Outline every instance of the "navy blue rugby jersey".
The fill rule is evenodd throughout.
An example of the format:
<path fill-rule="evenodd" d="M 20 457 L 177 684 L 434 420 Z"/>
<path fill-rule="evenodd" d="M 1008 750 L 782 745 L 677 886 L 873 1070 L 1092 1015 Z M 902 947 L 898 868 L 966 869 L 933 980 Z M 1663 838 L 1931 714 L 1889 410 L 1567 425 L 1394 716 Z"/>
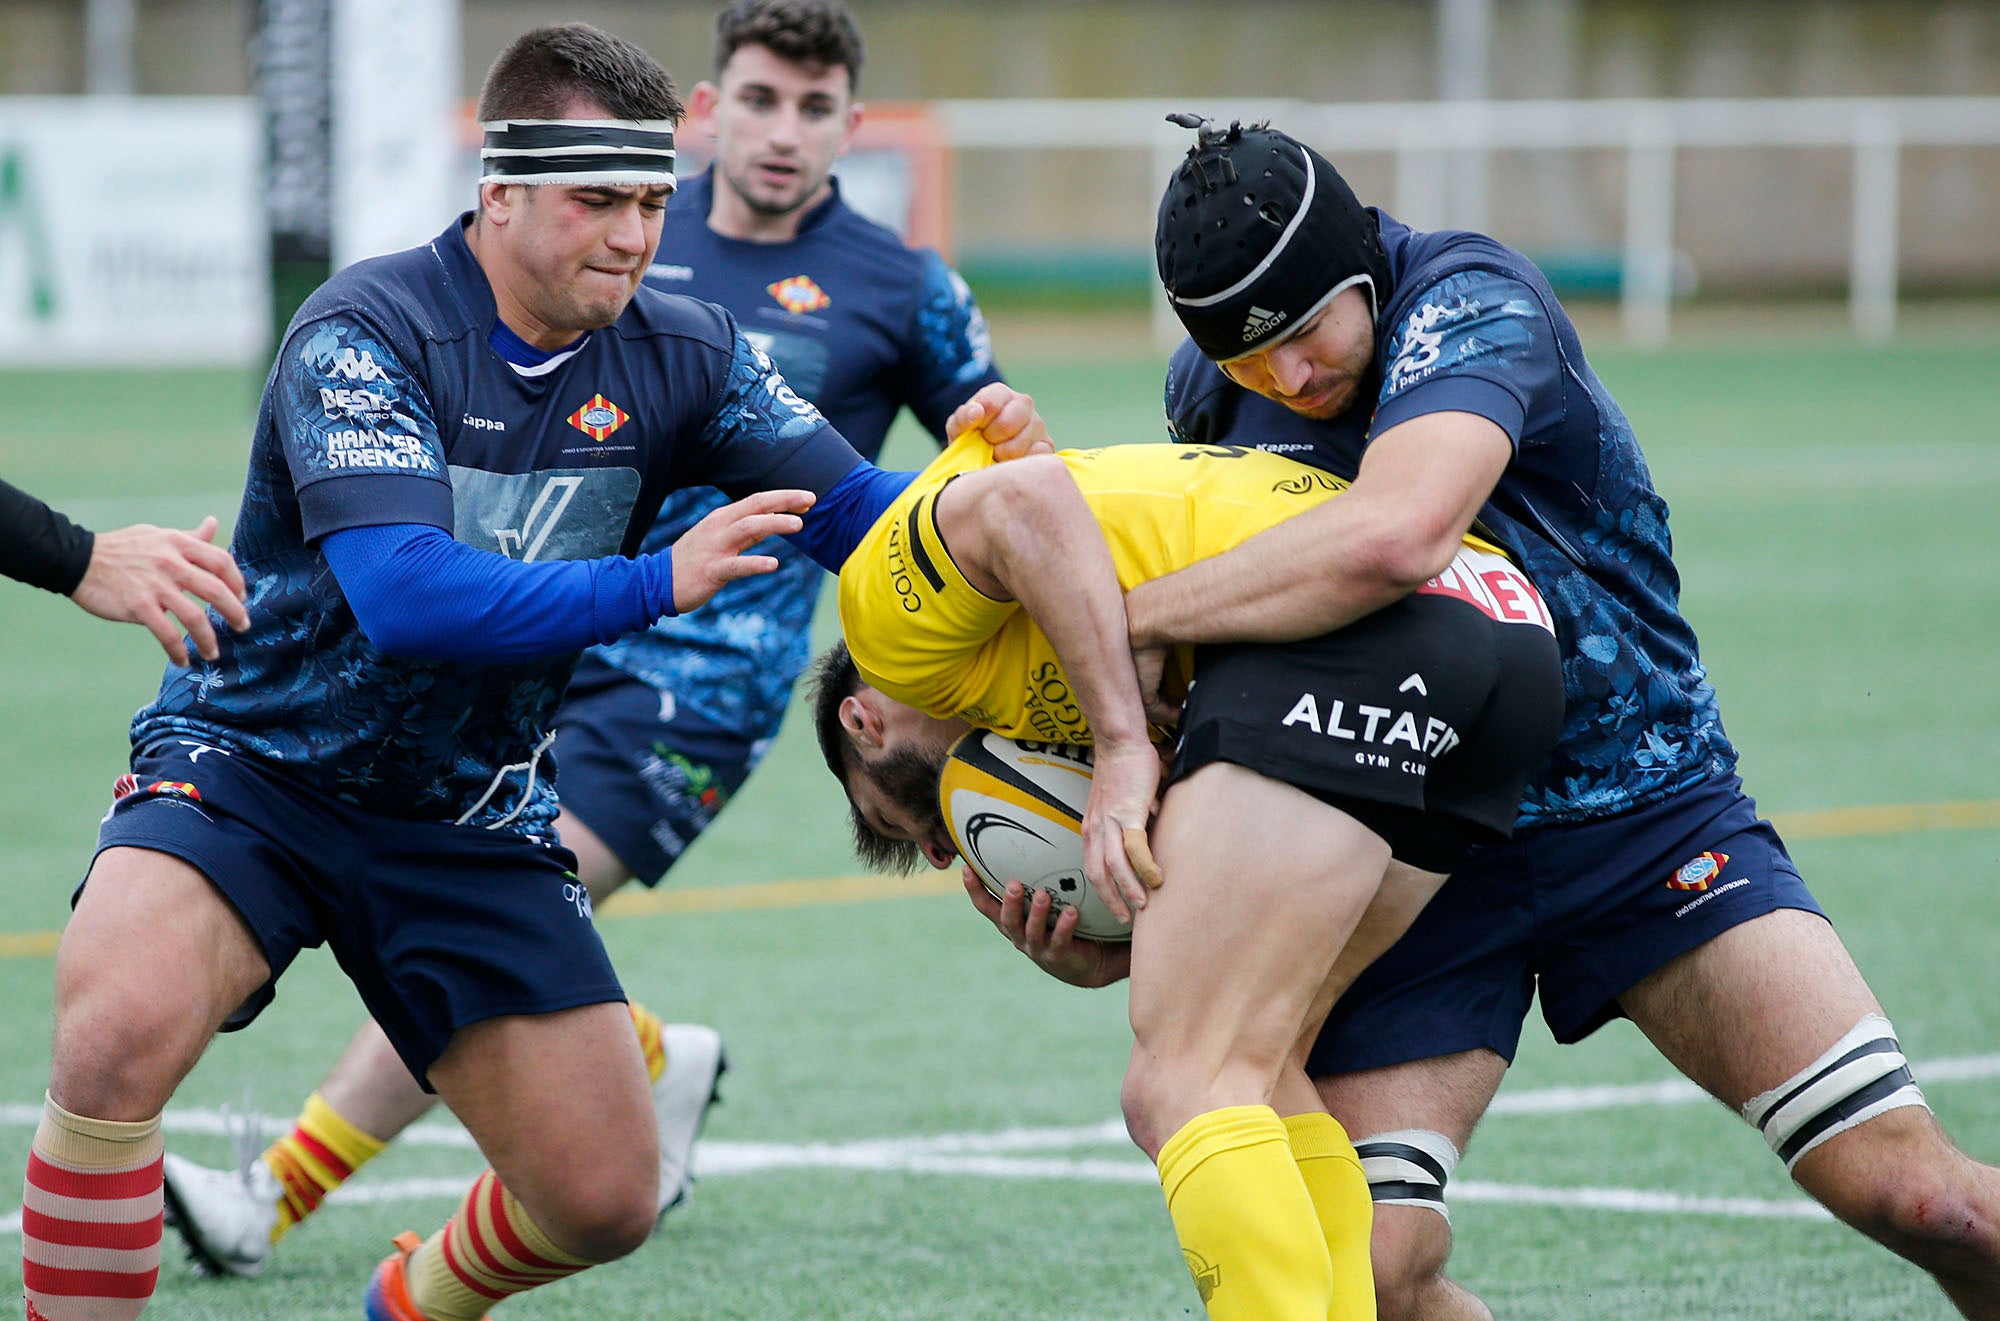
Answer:
<path fill-rule="evenodd" d="M 1377 211 L 1394 279 L 1389 305 L 1379 311 L 1372 382 L 1375 406 L 1320 423 L 1234 385 L 1188 341 L 1179 346 L 1168 372 L 1166 406 L 1170 433 L 1187 441 L 1268 448 L 1352 478 L 1369 438 L 1427 412 L 1462 411 L 1488 417 L 1510 435 L 1516 454 L 1480 516 L 1518 555 L 1550 604 L 1565 654 L 1566 720 L 1556 751 L 1527 788 L 1520 811 L 1521 825 L 1592 819 L 1638 807 L 1728 772 L 1736 762 L 1692 629 L 1680 613 L 1666 502 L 1657 493 L 1629 422 L 1587 363 L 1574 326 L 1531 261 L 1486 236 L 1460 231 L 1417 232 Z"/>
<path fill-rule="evenodd" d="M 770 356 L 796 391 L 815 404 L 862 455 L 874 459 L 900 407 L 906 407 L 941 442 L 948 413 L 980 388 L 998 378 L 985 321 L 963 280 L 932 250 L 907 247 L 894 233 L 848 208 L 837 193 L 805 214 L 797 238 L 776 244 L 722 237 L 707 226 L 714 176 L 705 174 L 686 181 L 669 204 L 663 236 L 648 282 L 663 290 L 690 294 L 730 309 L 746 337 Z M 590 653 L 662 693 L 664 702 L 753 740 L 775 736 L 793 685 L 810 658 L 811 623 L 821 584 L 819 567 L 783 538 L 756 548 L 781 560 L 776 572 L 728 584 L 704 609 L 671 619 Z M 689 490 L 671 494 L 644 543 L 649 551 L 665 547 L 724 499 L 716 490 Z"/>
<path fill-rule="evenodd" d="M 403 523 L 436 525 L 464 544 L 524 560 L 577 559 L 635 552 L 668 490 L 709 483 L 736 494 L 788 486 L 826 492 L 860 460 L 813 406 L 799 399 L 721 308 L 643 288 L 616 324 L 592 333 L 540 374 L 520 375 L 488 343 L 497 316 L 491 290 L 463 236 L 463 217 L 428 245 L 347 268 L 308 299 L 291 324 L 264 391 L 232 550 L 249 578 L 250 631 L 223 635 L 217 662 L 168 669 L 157 700 L 134 718 L 134 748 L 181 736 L 268 760 L 312 787 L 385 814 L 507 828 L 551 840 L 554 802 L 541 752 L 575 658 L 490 666 L 386 656 L 366 639 L 315 542 L 343 528 Z"/>

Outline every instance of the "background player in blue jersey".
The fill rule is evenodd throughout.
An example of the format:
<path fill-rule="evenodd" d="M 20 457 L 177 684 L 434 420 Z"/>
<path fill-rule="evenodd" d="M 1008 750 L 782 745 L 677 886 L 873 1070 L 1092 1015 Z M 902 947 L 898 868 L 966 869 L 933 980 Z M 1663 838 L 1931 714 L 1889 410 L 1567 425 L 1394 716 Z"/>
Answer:
<path fill-rule="evenodd" d="M 240 601 L 246 589 L 239 569 L 225 550 L 211 545 L 219 523 L 211 516 L 191 533 L 144 524 L 95 534 L 24 491 L 0 480 L 0 574 L 69 597 L 87 612 L 110 621 L 140 623 L 152 632 L 171 659 L 183 665 L 190 659 L 184 636 L 195 641 L 197 654 L 213 660 L 217 653 L 214 627 L 194 597 L 213 605 L 229 626 L 241 630 L 250 623 Z"/>
<path fill-rule="evenodd" d="M 1132 591 L 1126 607 L 1142 659 L 1166 641 L 1288 640 L 1340 627 L 1406 595 L 1439 571 L 1474 518 L 1517 551 L 1551 606 L 1565 651 L 1566 725 L 1553 757 L 1529 786 L 1513 841 L 1475 852 L 1396 945 L 1338 1003 L 1309 1063 L 1330 1110 L 1354 1133 L 1378 1203 L 1374 1244 L 1382 1317 L 1490 1318 L 1484 1303 L 1442 1275 L 1450 1244 L 1445 1181 L 1501 1080 L 1535 992 L 1557 1041 L 1575 1042 L 1617 1015 L 1629 1016 L 1678 1069 L 1758 1127 L 1799 1184 L 1842 1219 L 1928 1270 L 1967 1317 L 2000 1317 L 2000 1173 L 1959 1153 L 1928 1110 L 1881 1008 L 1733 771 L 1737 761 L 1679 601 L 1666 515 L 1628 422 L 1587 363 L 1573 327 L 1539 272 L 1523 256 L 1477 233 L 1415 231 L 1358 202 L 1328 162 L 1281 132 L 1206 126 L 1161 201 L 1157 234 L 1159 272 L 1191 339 L 1174 356 L 1167 387 L 1169 423 L 1180 439 L 1271 448 L 1353 478 L 1348 493 L 1226 553 Z M 1064 940 L 1030 939 L 1017 903 L 988 914 L 1043 966 L 1080 976 L 1097 966 Z"/>
<path fill-rule="evenodd" d="M 999 378 L 983 318 L 962 279 L 931 249 L 913 249 L 845 205 L 830 170 L 859 127 L 863 108 L 852 100 L 864 50 L 852 18 L 836 0 L 743 0 L 718 18 L 715 79 L 691 90 L 690 124 L 714 133 L 712 170 L 690 180 L 669 211 L 652 285 L 718 302 L 736 314 L 745 335 L 773 358 L 798 394 L 813 401 L 861 453 L 873 458 L 901 406 L 941 440 L 953 409 Z M 557 748 L 563 766 L 564 834 L 595 891 L 634 877 L 654 884 L 754 767 L 778 729 L 793 683 L 809 659 L 810 623 L 821 580 L 817 566 L 783 541 L 764 548 L 782 561 L 775 573 L 733 585 L 703 610 L 593 650 L 581 665 L 565 702 Z M 695 489 L 670 497 L 646 544 L 666 544 L 725 497 Z"/>
<path fill-rule="evenodd" d="M 728 307 L 743 332 L 865 457 L 875 457 L 896 414 L 905 405 L 939 439 L 954 408 L 976 397 L 983 405 L 960 416 L 959 428 L 1010 397 L 980 388 L 999 381 L 984 321 L 965 284 L 933 250 L 912 248 L 844 204 L 831 168 L 858 128 L 863 108 L 852 99 L 865 54 L 860 30 L 839 0 L 742 0 L 718 16 L 714 77 L 689 93 L 690 129 L 714 135 L 713 169 L 682 183 L 667 208 L 648 285 Z M 596 902 L 633 877 L 654 885 L 752 772 L 777 732 L 795 680 L 807 662 L 820 568 L 788 541 L 774 538 L 755 549 L 778 560 L 775 571 L 731 583 L 706 606 L 589 651 L 575 672 L 556 720 L 563 844 L 577 855 L 577 876 Z M 288 1132 L 243 1171 L 210 1171 L 169 1154 L 165 1174 L 178 1229 L 199 1262 L 230 1274 L 254 1276 L 285 1233 L 436 1101 L 415 1082 L 379 1027 L 364 1026 Z M 660 1125 L 662 1209 L 685 1195 L 690 1151 L 720 1068 L 720 1041 L 711 1028 L 660 1022 L 635 1002 Z M 641 546 L 646 553 L 668 547 L 728 498 L 710 487 L 670 494 Z"/>
<path fill-rule="evenodd" d="M 672 127 L 682 109 L 662 68 L 636 46 L 579 24 L 531 31 L 497 59 L 479 100 L 486 131 L 479 207 L 421 248 L 349 267 L 309 298 L 286 334 L 262 401 L 233 549 L 250 583 L 248 631 L 220 637 L 215 661 L 167 670 L 158 699 L 132 723 L 134 787 L 113 805 L 60 948 L 50 1097 L 29 1158 L 23 1227 L 28 1316 L 56 1320 L 136 1317 L 153 1290 L 160 1252 L 161 1108 L 216 1031 L 253 1018 L 301 947 L 328 943 L 412 1072 L 440 1091 L 492 1162 L 455 1216 L 426 1243 L 409 1234 L 375 1274 L 364 1307 L 376 1321 L 472 1321 L 501 1299 L 631 1251 L 657 1216 L 657 1142 L 646 1068 L 569 852 L 557 842 L 546 761 L 558 701 L 578 652 L 704 602 L 727 581 L 777 568 L 774 558 L 744 551 L 787 531 L 832 566 L 904 481 L 863 461 L 715 306 L 641 289 L 673 181 Z M 664 553 L 634 555 L 668 491 L 700 483 L 743 497 L 702 518 Z"/>

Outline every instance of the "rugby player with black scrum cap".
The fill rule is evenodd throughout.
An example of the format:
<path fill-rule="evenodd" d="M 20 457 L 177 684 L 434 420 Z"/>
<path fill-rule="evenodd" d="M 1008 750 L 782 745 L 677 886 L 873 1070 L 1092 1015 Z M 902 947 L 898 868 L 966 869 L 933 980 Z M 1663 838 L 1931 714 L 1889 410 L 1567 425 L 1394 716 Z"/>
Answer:
<path fill-rule="evenodd" d="M 1325 158 L 1280 130 L 1184 118 L 1198 137 L 1162 197 L 1155 238 L 1159 275 L 1190 337 L 1173 356 L 1166 389 L 1169 426 L 1181 440 L 1272 449 L 1352 479 L 1351 489 L 1228 552 L 1132 589 L 1126 601 L 1133 648 L 1153 674 L 1166 644 L 1298 640 L 1345 626 L 1414 591 L 1444 567 L 1475 518 L 1521 560 L 1551 606 L 1564 652 L 1567 718 L 1554 754 L 1529 784 L 1512 841 L 1476 850 L 1398 944 L 1367 970 L 1334 1009 L 1308 1063 L 1329 1110 L 1355 1134 L 1377 1200 L 1374 1245 L 1381 1315 L 1394 1321 L 1490 1318 L 1484 1303 L 1442 1273 L 1451 1244 L 1446 1181 L 1503 1077 L 1534 994 L 1557 1041 L 1575 1043 L 1614 1017 L 1629 1016 L 1673 1065 L 1759 1129 L 1796 1181 L 1838 1217 L 1927 1270 L 1966 1317 L 2000 1318 L 2000 1172 L 1960 1153 L 1928 1109 L 1886 1015 L 1743 785 L 1691 627 L 1680 613 L 1666 514 L 1628 420 L 1588 364 L 1574 327 L 1535 265 L 1489 236 L 1418 231 L 1359 201 Z M 1032 932 L 1016 904 L 997 915 L 1002 931 L 1046 967 L 1095 966 Z"/>

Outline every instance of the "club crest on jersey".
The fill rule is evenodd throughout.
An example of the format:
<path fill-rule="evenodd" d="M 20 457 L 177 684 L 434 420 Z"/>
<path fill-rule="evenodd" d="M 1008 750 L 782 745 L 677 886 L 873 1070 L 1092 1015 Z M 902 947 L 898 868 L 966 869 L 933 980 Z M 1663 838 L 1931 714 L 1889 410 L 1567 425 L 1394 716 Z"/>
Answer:
<path fill-rule="evenodd" d="M 831 300 L 821 288 L 808 276 L 801 274 L 767 285 L 767 292 L 790 313 L 802 315 L 820 310 L 830 305 Z"/>
<path fill-rule="evenodd" d="M 197 787 L 191 782 L 158 781 L 144 786 L 142 792 L 153 795 L 162 795 L 188 798 L 199 802 L 202 797 Z"/>
<path fill-rule="evenodd" d="M 1685 891 L 1705 891 L 1718 876 L 1730 858 L 1727 854 L 1705 851 L 1682 865 L 1666 883 L 1668 888 Z"/>
<path fill-rule="evenodd" d="M 1208 1303 L 1222 1284 L 1222 1271 L 1219 1264 L 1211 1264 L 1198 1254 L 1184 1249 L 1184 1262 L 1204 1304 Z"/>
<path fill-rule="evenodd" d="M 567 417 L 568 424 L 601 443 L 628 420 L 630 416 L 600 393 L 592 395 L 591 400 Z"/>

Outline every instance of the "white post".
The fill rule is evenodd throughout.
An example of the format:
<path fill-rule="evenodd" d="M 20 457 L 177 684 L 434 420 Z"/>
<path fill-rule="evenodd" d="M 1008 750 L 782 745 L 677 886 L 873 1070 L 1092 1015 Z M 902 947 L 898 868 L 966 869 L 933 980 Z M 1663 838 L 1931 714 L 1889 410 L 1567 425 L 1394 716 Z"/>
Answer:
<path fill-rule="evenodd" d="M 1152 177 L 1163 192 L 1193 140 L 1189 132 L 1164 123 L 1155 128 L 1151 151 Z M 1154 344 L 1164 352 L 1171 352 L 1187 334 L 1166 295 L 1164 287 L 1156 277 L 1151 281 L 1152 291 L 1151 327 Z M 1157 205 L 1157 196 L 1151 200 Z"/>
<path fill-rule="evenodd" d="M 1488 227 L 1490 150 L 1474 116 L 1491 95 L 1490 76 L 1494 0 L 1438 0 L 1438 100 L 1464 105 L 1446 119 L 1454 149 L 1450 154 L 1447 225 L 1483 232 Z"/>
<path fill-rule="evenodd" d="M 1898 268 L 1899 159 L 1900 147 L 1898 127 L 1887 110 L 1862 116 L 1856 128 L 1850 271 L 1850 308 L 1856 332 L 1863 340 L 1880 343 L 1893 336 L 1897 314 Z"/>
<path fill-rule="evenodd" d="M 1621 317 L 1627 337 L 1640 347 L 1659 348 L 1668 336 L 1674 270 L 1673 226 L 1675 143 L 1671 124 L 1663 117 L 1648 115 L 1635 120 L 1628 144 L 1624 244 L 1621 286 Z"/>
<path fill-rule="evenodd" d="M 1454 157 L 1441 140 L 1448 110 L 1432 107 L 1423 114 L 1413 114 L 1395 149 L 1394 216 L 1408 225 L 1425 230 L 1445 228 L 1455 223 L 1451 208 L 1449 169 Z"/>
<path fill-rule="evenodd" d="M 451 215 L 474 204 L 469 175 L 465 175 L 457 138 L 460 76 L 458 0 L 340 0 L 334 5 L 331 204 L 332 264 L 335 271 L 356 260 L 416 245 L 436 235 Z"/>
<path fill-rule="evenodd" d="M 86 33 L 85 92 L 94 95 L 130 95 L 135 93 L 136 0 L 87 0 L 85 16 Z"/>

